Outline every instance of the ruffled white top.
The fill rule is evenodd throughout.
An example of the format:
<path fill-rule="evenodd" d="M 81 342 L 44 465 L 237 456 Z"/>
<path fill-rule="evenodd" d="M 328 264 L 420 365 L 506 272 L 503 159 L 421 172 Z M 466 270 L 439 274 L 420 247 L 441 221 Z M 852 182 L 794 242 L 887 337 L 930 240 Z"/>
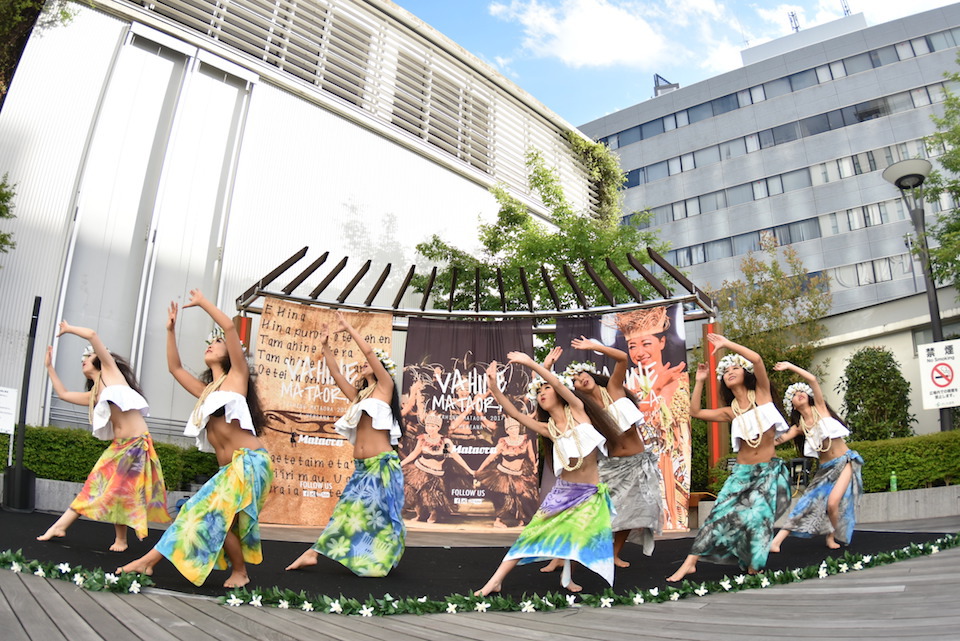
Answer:
<path fill-rule="evenodd" d="M 822 418 L 810 431 L 813 438 L 805 437 L 804 450 L 804 455 L 813 458 L 818 458 L 820 453 L 816 448 L 821 445 L 825 439 L 842 438 L 849 436 L 850 432 L 843 424 L 831 416 L 822 417 Z"/>
<path fill-rule="evenodd" d="M 149 408 L 148 403 L 144 397 L 131 387 L 124 385 L 112 385 L 104 388 L 101 392 L 93 411 L 92 434 L 96 439 L 105 440 L 114 440 L 114 431 L 111 419 L 110 402 L 122 411 L 138 410 L 145 417 L 149 415 Z"/>
<path fill-rule="evenodd" d="M 627 397 L 623 397 L 608 405 L 606 410 L 618 425 L 622 433 L 626 432 L 638 423 L 644 423 L 645 421 L 642 413 L 636 405 Z"/>
<path fill-rule="evenodd" d="M 596 448 L 603 456 L 607 456 L 606 438 L 598 432 L 595 427 L 588 423 L 581 423 L 576 426 L 572 432 L 555 440 L 553 444 L 553 462 L 555 475 L 559 477 L 564 469 L 562 464 L 565 460 L 569 466 L 569 460 L 588 456 Z M 576 446 L 579 440 L 580 449 Z M 573 439 L 575 433 L 577 440 Z"/>
<path fill-rule="evenodd" d="M 213 413 L 222 408 L 224 409 L 224 417 L 227 422 L 238 422 L 240 427 L 256 435 L 256 430 L 245 397 L 237 392 L 217 390 L 209 394 L 200 408 L 201 419 L 199 424 L 194 423 L 193 412 L 183 435 L 196 438 L 196 446 L 200 451 L 209 452 L 215 451 L 208 441 L 206 433 L 206 427 L 210 417 Z"/>
<path fill-rule="evenodd" d="M 771 428 L 775 429 L 777 434 L 785 432 L 789 429 L 783 417 L 772 402 L 768 402 L 734 418 L 731 424 L 731 430 L 732 448 L 734 452 L 738 452 L 740 448 L 740 442 L 748 440 L 754 441 Z"/>
<path fill-rule="evenodd" d="M 334 427 L 336 432 L 348 438 L 351 444 L 355 446 L 357 429 L 362 413 L 366 413 L 372 418 L 372 428 L 389 432 L 391 445 L 397 445 L 401 436 L 401 429 L 394 417 L 390 405 L 381 400 L 372 398 L 367 398 L 351 405 L 343 416 L 335 422 Z"/>

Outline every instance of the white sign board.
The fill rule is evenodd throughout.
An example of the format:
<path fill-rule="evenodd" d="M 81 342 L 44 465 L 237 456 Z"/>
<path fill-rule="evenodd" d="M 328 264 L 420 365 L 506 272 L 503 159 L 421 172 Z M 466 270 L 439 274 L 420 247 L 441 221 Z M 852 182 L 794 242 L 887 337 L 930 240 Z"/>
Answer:
<path fill-rule="evenodd" d="M 959 406 L 960 404 L 960 339 L 918 345 L 918 358 L 920 366 L 921 389 L 924 409 L 928 410 Z"/>
<path fill-rule="evenodd" d="M 13 434 L 15 425 L 15 417 L 17 409 L 17 404 L 18 390 L 13 388 L 0 388 L 0 434 Z"/>

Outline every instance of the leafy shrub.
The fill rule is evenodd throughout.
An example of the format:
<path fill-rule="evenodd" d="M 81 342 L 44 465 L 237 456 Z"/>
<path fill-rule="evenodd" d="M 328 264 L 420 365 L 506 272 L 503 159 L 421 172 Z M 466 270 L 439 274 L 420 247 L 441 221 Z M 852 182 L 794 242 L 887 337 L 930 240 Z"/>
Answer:
<path fill-rule="evenodd" d="M 860 441 L 870 441 L 906 437 L 914 434 L 910 424 L 916 422 L 916 418 L 910 412 L 910 385 L 901 374 L 900 366 L 891 351 L 881 347 L 869 346 L 860 349 L 851 356 L 836 389 L 843 394 L 843 411 L 853 439 Z"/>

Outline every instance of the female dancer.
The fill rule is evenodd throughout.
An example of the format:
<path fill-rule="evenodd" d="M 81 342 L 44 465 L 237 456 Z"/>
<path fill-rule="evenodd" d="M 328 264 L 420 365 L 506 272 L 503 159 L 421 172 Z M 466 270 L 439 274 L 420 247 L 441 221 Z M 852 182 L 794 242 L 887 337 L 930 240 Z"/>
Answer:
<path fill-rule="evenodd" d="M 765 566 L 773 533 L 774 522 L 788 509 L 790 502 L 789 473 L 783 461 L 774 457 L 774 440 L 777 432 L 784 432 L 788 427 L 773 403 L 772 388 L 760 355 L 719 335 L 710 333 L 707 337 L 714 351 L 725 348 L 734 352 L 721 359 L 717 371 L 722 397 L 727 406 L 717 409 L 700 409 L 703 384 L 708 374 L 707 365 L 698 365 L 690 415 L 708 421 L 731 422 L 732 450 L 737 453 L 737 464 L 724 485 L 709 516 L 696 537 L 690 553 L 681 566 L 667 581 L 675 582 L 696 571 L 696 564 L 701 556 L 714 563 L 738 563 L 752 574 Z"/>
<path fill-rule="evenodd" d="M 537 417 L 525 415 L 500 391 L 497 381 L 497 363 L 492 361 L 487 370 L 487 385 L 508 416 L 549 439 L 553 442 L 553 463 L 558 480 L 491 578 L 475 595 L 483 596 L 500 591 L 503 579 L 518 564 L 557 558 L 566 560 L 560 583 L 573 593 L 583 589 L 571 580 L 570 561 L 577 561 L 599 574 L 612 586 L 614 576 L 612 531 L 610 527 L 611 505 L 606 485 L 600 483 L 597 466 L 598 452 L 606 455 L 608 443 L 615 447 L 620 441 L 620 432 L 607 415 L 583 395 L 567 387 L 552 373 L 521 352 L 509 352 L 508 362 L 526 366 L 543 379 L 535 379 L 530 388 L 537 401 Z"/>
<path fill-rule="evenodd" d="M 259 564 L 262 560 L 258 518 L 273 479 L 273 472 L 268 453 L 259 438 L 264 422 L 239 335 L 230 318 L 197 290 L 190 290 L 190 300 L 183 308 L 199 307 L 209 315 L 218 326 L 208 340 L 204 361 L 208 368 L 201 381 L 182 366 L 176 342 L 175 327 L 178 310 L 176 303 L 171 303 L 166 324 L 168 369 L 180 385 L 199 399 L 183 434 L 195 437 L 198 450 L 216 453 L 221 470 L 182 506 L 176 520 L 147 554 L 123 567 L 118 571 L 152 574 L 153 567 L 165 556 L 194 585 L 202 585 L 214 567 L 226 570 L 228 561 L 232 571 L 223 584 L 228 589 L 249 584 L 246 563 Z"/>
<path fill-rule="evenodd" d="M 410 498 L 418 520 L 434 523 L 444 516 L 453 514 L 454 508 L 447 491 L 444 475 L 444 462 L 448 455 L 472 477 L 474 472 L 457 452 L 451 439 L 440 434 L 442 419 L 437 412 L 429 412 L 424 419 L 425 433 L 417 436 L 414 450 L 400 463 L 405 481 L 413 491 Z M 468 407 L 460 418 L 472 410 Z"/>
<path fill-rule="evenodd" d="M 642 546 L 645 555 L 651 556 L 654 548 L 654 536 L 662 533 L 662 502 L 660 492 L 661 475 L 657 455 L 646 451 L 639 430 L 644 421 L 642 414 L 624 386 L 627 369 L 627 353 L 581 336 L 570 344 L 575 349 L 596 351 L 614 359 L 616 364 L 610 378 L 597 374 L 591 363 L 571 364 L 564 373 L 573 379 L 575 387 L 608 412 L 616 423 L 622 434 L 619 444 L 611 449 L 608 458 L 599 461 L 600 480 L 609 486 L 612 503 L 616 511 L 612 524 L 614 535 L 614 563 L 620 567 L 629 567 L 630 563 L 620 558 L 620 552 L 627 539 Z"/>
<path fill-rule="evenodd" d="M 817 471 L 784 525 L 772 542 L 770 551 L 776 553 L 789 534 L 804 538 L 826 534 L 826 547 L 835 549 L 850 542 L 856 521 L 856 508 L 863 490 L 861 472 L 863 461 L 857 452 L 849 449 L 844 440 L 850 431 L 825 401 L 817 379 L 813 374 L 789 362 L 778 362 L 773 368 L 778 371 L 793 371 L 806 381 L 791 385 L 783 398 L 784 407 L 790 416 L 791 429 L 775 440 L 778 444 L 803 435 L 803 455 L 820 460 Z"/>
<path fill-rule="evenodd" d="M 516 521 L 518 526 L 523 526 L 537 505 L 536 483 L 535 475 L 536 457 L 531 439 L 522 434 L 520 421 L 507 415 L 504 419 L 505 436 L 499 439 L 494 450 L 481 464 L 476 471 L 475 475 L 479 483 L 499 498 L 493 527 L 504 528 L 509 527 L 504 519 Z"/>
<path fill-rule="evenodd" d="M 70 392 L 63 385 L 52 364 L 52 346 L 47 349 L 45 364 L 55 392 L 64 401 L 89 407 L 89 416 L 95 438 L 112 441 L 91 470 L 81 491 L 64 514 L 37 540 L 45 541 L 55 537 L 64 537 L 68 528 L 81 514 L 94 520 L 114 523 L 116 539 L 109 549 L 115 553 L 127 550 L 127 530 L 130 525 L 141 540 L 148 535 L 148 521 L 167 523 L 171 520 L 166 508 L 166 491 L 161 466 L 144 418 L 148 413 L 148 404 L 128 363 L 108 350 L 93 329 L 72 326 L 62 320 L 59 328 L 58 337 L 69 332 L 89 341 L 90 345 L 83 353 L 82 371 L 87 380 L 85 392 Z"/>
<path fill-rule="evenodd" d="M 331 349 L 326 335 L 322 338 L 323 353 L 329 372 L 340 389 L 352 403 L 344 416 L 335 423 L 336 431 L 349 439 L 354 448 L 355 470 L 348 481 L 327 525 L 314 545 L 285 569 L 292 570 L 316 564 L 320 553 L 339 562 L 359 576 L 384 577 L 398 564 L 405 548 L 405 526 L 401 516 L 404 503 L 404 485 L 399 456 L 393 448 L 399 441 L 401 434 L 399 423 L 400 414 L 399 401 L 392 376 L 396 366 L 385 353 L 373 349 L 338 310 L 336 316 L 343 330 L 348 332 L 366 359 L 360 371 L 357 386 L 352 385 L 343 374 Z"/>

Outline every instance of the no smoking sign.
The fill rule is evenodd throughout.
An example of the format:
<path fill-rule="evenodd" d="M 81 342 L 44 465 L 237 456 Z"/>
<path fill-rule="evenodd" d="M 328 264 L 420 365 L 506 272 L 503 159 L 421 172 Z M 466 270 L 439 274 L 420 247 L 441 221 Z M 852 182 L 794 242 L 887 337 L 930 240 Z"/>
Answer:
<path fill-rule="evenodd" d="M 922 345 L 918 345 L 918 359 L 920 367 L 920 378 L 923 404 L 923 408 L 928 410 L 952 407 L 960 405 L 960 383 L 957 379 L 956 372 L 960 365 L 960 340 L 951 340 Z"/>

